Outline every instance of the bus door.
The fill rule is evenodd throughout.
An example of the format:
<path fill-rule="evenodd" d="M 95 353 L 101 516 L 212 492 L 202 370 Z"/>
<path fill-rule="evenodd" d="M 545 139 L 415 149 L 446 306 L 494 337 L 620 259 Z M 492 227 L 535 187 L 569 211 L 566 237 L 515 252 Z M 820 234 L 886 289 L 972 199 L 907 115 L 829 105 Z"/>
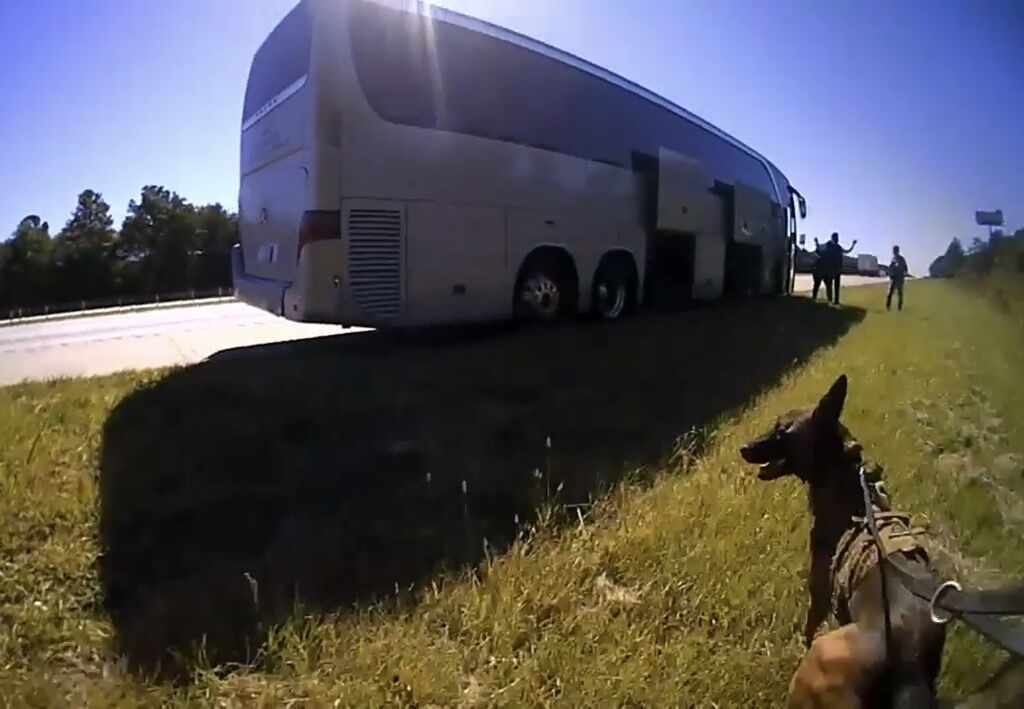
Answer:
<path fill-rule="evenodd" d="M 798 219 L 806 219 L 807 211 L 806 202 L 803 196 L 793 187 L 789 185 L 789 202 L 787 210 L 788 218 L 787 263 L 787 293 L 792 294 L 795 290 L 796 266 Z"/>

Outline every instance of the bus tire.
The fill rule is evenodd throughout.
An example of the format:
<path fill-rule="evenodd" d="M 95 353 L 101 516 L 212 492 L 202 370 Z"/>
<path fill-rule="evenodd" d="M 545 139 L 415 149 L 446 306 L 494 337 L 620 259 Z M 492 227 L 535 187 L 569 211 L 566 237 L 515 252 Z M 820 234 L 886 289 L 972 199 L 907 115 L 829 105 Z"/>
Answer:
<path fill-rule="evenodd" d="M 596 318 L 607 321 L 619 320 L 627 316 L 635 309 L 637 293 L 637 280 L 635 268 L 630 257 L 624 254 L 610 254 L 603 259 L 595 274 L 592 289 L 592 313 Z"/>
<path fill-rule="evenodd" d="M 571 260 L 566 254 L 560 256 L 553 252 L 545 251 L 531 255 L 524 264 L 516 283 L 514 311 L 516 319 L 545 323 L 549 323 L 564 318 L 575 311 L 576 295 L 575 276 Z"/>

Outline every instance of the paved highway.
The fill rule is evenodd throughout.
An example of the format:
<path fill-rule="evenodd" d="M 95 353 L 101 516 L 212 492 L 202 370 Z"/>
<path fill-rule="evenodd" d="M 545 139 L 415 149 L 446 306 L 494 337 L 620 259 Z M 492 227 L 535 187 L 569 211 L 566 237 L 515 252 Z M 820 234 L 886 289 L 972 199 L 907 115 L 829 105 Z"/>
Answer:
<path fill-rule="evenodd" d="M 356 332 L 359 328 L 345 330 L 337 326 L 315 325 L 294 323 L 237 302 L 172 306 L 157 309 L 92 315 L 0 326 L 0 386 L 35 379 L 99 375 L 124 370 L 191 364 L 224 349 Z M 851 286 L 880 280 L 844 275 L 843 283 Z M 798 275 L 797 291 L 808 291 L 811 286 L 810 276 Z"/>
<path fill-rule="evenodd" d="M 241 303 L 230 302 L 213 304 L 174 306 L 150 310 L 86 316 L 20 324 L 0 326 L 0 386 L 31 379 L 101 375 L 123 370 L 180 365 L 196 362 L 224 349 L 353 332 L 358 328 L 344 330 L 337 326 L 300 324 L 287 321 Z"/>
<path fill-rule="evenodd" d="M 843 275 L 841 279 L 841 288 L 852 287 L 862 285 L 868 285 L 876 283 L 887 283 L 888 279 L 884 277 L 873 277 L 857 275 Z M 797 274 L 795 284 L 795 292 L 808 292 L 812 290 L 813 280 L 811 274 Z M 818 296 L 824 297 L 824 286 Z"/>

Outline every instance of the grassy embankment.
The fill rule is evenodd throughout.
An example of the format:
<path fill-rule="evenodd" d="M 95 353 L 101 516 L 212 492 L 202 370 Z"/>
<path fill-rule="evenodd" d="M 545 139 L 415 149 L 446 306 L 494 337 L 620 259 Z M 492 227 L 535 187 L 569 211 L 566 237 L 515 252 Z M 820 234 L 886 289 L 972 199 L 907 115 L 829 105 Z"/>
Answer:
<path fill-rule="evenodd" d="M 0 388 L 0 697 L 14 704 L 193 702 L 438 705 L 655 705 L 777 706 L 800 655 L 808 520 L 803 493 L 796 482 L 759 483 L 735 450 L 784 410 L 813 403 L 840 371 L 852 382 L 844 421 L 884 468 L 897 505 L 926 517 L 944 564 L 979 586 L 1019 575 L 1024 566 L 1024 313 L 1019 283 L 1007 281 L 970 287 L 950 282 L 912 282 L 904 313 L 885 313 L 881 288 L 849 289 L 842 312 L 801 299 L 733 304 L 672 316 L 645 316 L 613 329 L 584 324 L 548 331 L 429 338 L 412 343 L 369 335 L 237 354 L 184 370 Z M 942 687 L 953 696 L 973 689 L 999 663 L 1001 655 L 963 629 L 955 629 L 948 647 Z M 193 674 L 186 683 L 145 682 L 126 667 L 176 666 L 163 649 L 184 648 L 204 637 L 206 661 L 179 661 Z M 535 522 L 531 534 L 514 531 L 540 504 L 587 502 L 568 509 L 571 523 Z M 436 573 L 466 562 L 478 564 L 472 576 Z M 235 660 L 247 663 L 228 672 L 203 667 Z"/>

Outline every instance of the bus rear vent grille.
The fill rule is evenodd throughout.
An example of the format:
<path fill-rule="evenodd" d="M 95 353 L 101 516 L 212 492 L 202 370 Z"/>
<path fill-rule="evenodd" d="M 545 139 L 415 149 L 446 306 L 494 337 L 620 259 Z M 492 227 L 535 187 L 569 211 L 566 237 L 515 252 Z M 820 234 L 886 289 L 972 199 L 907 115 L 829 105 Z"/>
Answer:
<path fill-rule="evenodd" d="M 352 209 L 348 215 L 348 250 L 349 276 L 356 303 L 365 314 L 382 318 L 395 318 L 399 313 L 401 302 L 401 265 L 402 235 L 401 212 L 396 210 Z"/>

